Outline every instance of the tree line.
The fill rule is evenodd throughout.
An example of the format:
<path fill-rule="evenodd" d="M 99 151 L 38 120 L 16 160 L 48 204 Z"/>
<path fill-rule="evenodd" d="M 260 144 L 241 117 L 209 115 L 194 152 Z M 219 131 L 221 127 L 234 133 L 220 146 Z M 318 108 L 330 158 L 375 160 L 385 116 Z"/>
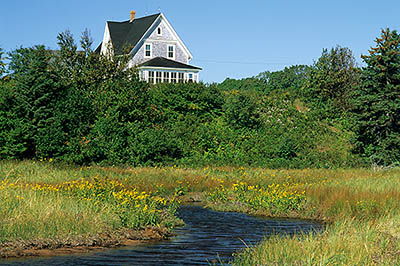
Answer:
<path fill-rule="evenodd" d="M 40 159 L 47 158 L 77 164 L 111 164 L 139 166 L 170 165 L 175 164 L 192 166 L 209 165 L 244 165 L 268 167 L 302 168 L 307 167 L 344 167 L 370 165 L 392 165 L 400 162 L 400 36 L 395 30 L 383 29 L 375 44 L 363 58 L 366 66 L 358 67 L 350 49 L 338 46 L 330 49 L 324 49 L 319 59 L 312 65 L 297 65 L 273 72 L 264 72 L 254 77 L 239 80 L 227 79 L 219 84 L 190 83 L 149 85 L 139 79 L 137 70 L 125 67 L 130 58 L 123 56 L 109 58 L 96 53 L 91 49 L 92 41 L 87 31 L 81 34 L 80 51 L 71 33 L 67 31 L 57 35 L 59 50 L 53 51 L 42 45 L 19 49 L 6 53 L 0 50 L 0 159 Z"/>

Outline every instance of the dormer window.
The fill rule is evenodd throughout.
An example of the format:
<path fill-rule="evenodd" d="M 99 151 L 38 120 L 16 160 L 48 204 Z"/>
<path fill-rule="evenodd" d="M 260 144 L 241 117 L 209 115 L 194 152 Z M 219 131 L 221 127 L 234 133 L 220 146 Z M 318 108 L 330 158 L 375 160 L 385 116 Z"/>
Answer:
<path fill-rule="evenodd" d="M 162 36 L 162 31 L 161 27 L 158 27 L 157 30 L 157 34 L 158 36 Z"/>
<path fill-rule="evenodd" d="M 152 53 L 152 45 L 150 44 L 145 44 L 145 56 L 146 58 L 151 57 Z"/>
<path fill-rule="evenodd" d="M 175 45 L 168 45 L 168 52 L 167 57 L 171 59 L 175 59 Z"/>

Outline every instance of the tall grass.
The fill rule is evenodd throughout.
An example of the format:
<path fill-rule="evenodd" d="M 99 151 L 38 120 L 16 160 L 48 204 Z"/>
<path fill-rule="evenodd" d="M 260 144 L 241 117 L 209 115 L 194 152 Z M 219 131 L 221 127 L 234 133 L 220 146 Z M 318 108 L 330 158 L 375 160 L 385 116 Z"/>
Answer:
<path fill-rule="evenodd" d="M 31 187 L 59 187 L 69 183 L 79 181 L 93 183 L 95 179 L 121 184 L 121 188 L 110 190 L 109 199 L 115 196 L 122 191 L 135 191 L 142 192 L 150 198 L 167 200 L 179 196 L 189 197 L 196 193 L 208 206 L 217 209 L 275 216 L 296 217 L 323 220 L 327 225 L 326 230 L 320 234 L 289 236 L 274 236 L 263 241 L 259 246 L 247 249 L 236 255 L 233 264 L 240 265 L 395 265 L 400 263 L 400 169 L 385 170 L 373 169 L 305 169 L 299 170 L 232 167 L 212 167 L 189 169 L 173 167 L 156 168 L 86 167 L 73 167 L 47 161 L 46 162 L 24 161 L 0 161 L 0 182 L 16 184 L 25 188 L 8 187 L 0 190 L 0 199 L 3 203 L 0 207 L 0 241 L 4 242 L 11 239 L 25 239 L 82 235 L 121 228 L 129 224 L 121 218 L 123 208 L 119 208 L 126 198 L 105 201 L 100 205 L 94 205 L 91 200 L 82 200 L 82 198 L 98 200 L 96 194 L 86 189 L 84 193 L 54 193 L 50 190 L 41 190 L 25 189 L 27 185 Z M 168 218 L 162 215 L 168 212 L 168 207 L 159 209 L 160 218 L 154 219 L 154 224 L 168 223 Z M 150 208 L 151 202 L 147 202 L 140 208 Z"/>
<path fill-rule="evenodd" d="M 23 239 L 28 240 L 39 239 L 60 238 L 77 235 L 85 236 L 118 228 L 119 224 L 118 218 L 109 206 L 103 206 L 99 211 L 87 201 L 79 201 L 66 195 L 29 190 L 19 191 L 12 189 L 3 189 L 1 192 L 0 218 L 1 216 L 0 231 L 0 242 Z"/>
<path fill-rule="evenodd" d="M 78 236 L 82 237 L 111 232 L 122 229 L 140 229 L 150 226 L 160 226 L 170 228 L 178 221 L 174 216 L 177 206 L 176 198 L 173 194 L 168 199 L 160 196 L 155 192 L 139 190 L 136 186 L 128 183 L 122 175 L 117 178 L 112 179 L 107 176 L 101 176 L 95 171 L 88 169 L 60 166 L 50 162 L 36 162 L 32 161 L 16 162 L 8 162 L 2 161 L 0 165 L 0 199 L 2 203 L 0 207 L 0 243 L 20 240 L 51 239 Z"/>
<path fill-rule="evenodd" d="M 274 236 L 263 241 L 259 246 L 248 249 L 236 255 L 233 265 L 400 265 L 400 169 L 381 171 L 355 169 L 348 170 L 309 170 L 293 171 L 281 171 L 280 174 L 292 175 L 293 179 L 305 190 L 306 201 L 300 213 L 293 214 L 306 218 L 316 218 L 327 222 L 326 230 L 321 234 L 299 235 L 293 237 L 287 236 Z"/>
<path fill-rule="evenodd" d="M 329 225 L 322 234 L 309 234 L 292 237 L 288 236 L 274 236 L 263 241 L 261 245 L 246 250 L 236 255 L 234 265 L 399 265 L 399 239 L 387 234 L 386 232 L 379 230 L 379 226 L 386 222 L 385 221 L 394 219 L 398 220 L 399 217 L 392 217 L 386 216 L 374 222 L 363 222 L 350 219 L 341 220 Z"/>

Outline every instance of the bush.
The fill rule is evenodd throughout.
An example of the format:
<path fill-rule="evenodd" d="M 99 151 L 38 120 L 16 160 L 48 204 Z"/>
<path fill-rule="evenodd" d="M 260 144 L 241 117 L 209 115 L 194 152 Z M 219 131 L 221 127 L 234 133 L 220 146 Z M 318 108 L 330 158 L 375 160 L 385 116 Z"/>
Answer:
<path fill-rule="evenodd" d="M 293 66 L 277 72 L 265 72 L 256 77 L 240 80 L 227 79 L 221 84 L 187 83 L 150 85 L 139 80 L 137 69 L 126 68 L 129 57 L 108 58 L 92 52 L 90 48 L 91 42 L 87 32 L 83 34 L 81 44 L 84 52 L 79 52 L 71 34 L 67 31 L 58 36 L 60 49 L 56 52 L 47 50 L 42 46 L 18 49 L 10 54 L 10 80 L 1 82 L 0 105 L 0 158 L 36 158 L 49 157 L 79 164 L 128 164 L 136 166 L 168 165 L 175 164 L 195 166 L 208 164 L 217 165 L 244 165 L 279 168 L 300 167 L 336 167 L 348 165 L 350 144 L 349 140 L 352 135 L 343 125 L 348 121 L 346 116 L 339 116 L 327 122 L 325 114 L 313 101 L 314 95 L 307 95 L 304 91 L 314 72 L 309 66 Z M 313 87 L 321 97 L 327 93 L 326 84 L 331 83 L 314 79 Z M 336 82 L 339 78 L 330 72 L 331 66 L 321 59 L 319 78 L 323 78 L 327 70 Z M 339 91 L 337 97 L 345 97 Z M 329 58 L 327 51 L 324 58 Z"/>

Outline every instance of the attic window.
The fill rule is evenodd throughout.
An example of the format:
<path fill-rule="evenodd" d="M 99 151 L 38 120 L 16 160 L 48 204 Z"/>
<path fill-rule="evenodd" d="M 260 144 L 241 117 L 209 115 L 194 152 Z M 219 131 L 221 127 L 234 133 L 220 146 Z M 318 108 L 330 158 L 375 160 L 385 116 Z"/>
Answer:
<path fill-rule="evenodd" d="M 150 44 L 145 44 L 145 57 L 151 57 L 152 51 L 152 45 Z"/>
<path fill-rule="evenodd" d="M 175 46 L 173 45 L 168 45 L 168 58 L 174 59 L 175 57 Z"/>
<path fill-rule="evenodd" d="M 157 35 L 160 36 L 162 36 L 162 31 L 161 27 L 158 27 L 157 31 Z"/>

